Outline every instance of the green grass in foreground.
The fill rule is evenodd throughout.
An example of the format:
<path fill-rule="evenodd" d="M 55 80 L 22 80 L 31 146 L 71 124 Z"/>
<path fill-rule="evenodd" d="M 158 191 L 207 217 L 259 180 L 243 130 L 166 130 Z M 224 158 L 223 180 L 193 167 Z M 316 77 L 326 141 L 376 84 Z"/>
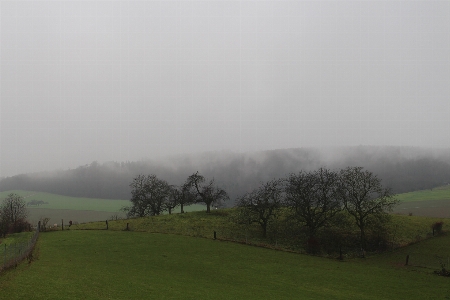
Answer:
<path fill-rule="evenodd" d="M 9 245 L 17 243 L 18 244 L 26 242 L 28 242 L 35 232 L 34 231 L 30 232 L 24 232 L 20 233 L 10 234 L 5 238 L 0 238 L 0 253 L 2 249 L 1 246 L 6 245 L 4 244 Z M 0 262 L 1 264 L 1 260 Z"/>
<path fill-rule="evenodd" d="M 1 297 L 5 299 L 443 299 L 449 295 L 449 279 L 432 275 L 428 272 L 415 271 L 414 267 L 402 267 L 403 253 L 397 256 L 397 252 L 369 259 L 357 259 L 343 262 L 317 257 L 295 254 L 207 239 L 139 232 L 107 231 L 79 231 L 72 230 L 44 233 L 40 236 L 35 253 L 39 258 L 30 264 L 24 263 L 16 269 L 0 275 Z M 449 236 L 444 236 L 417 244 L 424 253 L 431 250 L 436 244 L 450 246 Z"/>

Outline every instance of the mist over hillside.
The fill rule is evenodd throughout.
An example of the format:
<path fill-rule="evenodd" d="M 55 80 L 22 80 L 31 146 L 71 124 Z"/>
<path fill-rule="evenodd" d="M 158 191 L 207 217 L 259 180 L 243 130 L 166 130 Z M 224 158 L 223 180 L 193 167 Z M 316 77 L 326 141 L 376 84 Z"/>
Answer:
<path fill-rule="evenodd" d="M 0 191 L 18 189 L 53 193 L 70 196 L 115 199 L 129 199 L 131 195 L 129 185 L 134 177 L 140 174 L 154 174 L 174 185 L 182 185 L 188 176 L 198 171 L 208 179 L 214 177 L 218 185 L 226 190 L 230 196 L 229 205 L 233 205 L 237 197 L 258 186 L 261 182 L 276 178 L 286 177 L 290 173 L 324 167 L 337 170 L 349 166 L 361 166 L 376 174 L 383 180 L 383 184 L 392 188 L 394 192 L 399 193 L 436 187 L 450 182 L 450 149 L 429 149 L 409 147 L 390 147 L 358 146 L 356 147 L 305 148 L 285 149 L 245 153 L 221 152 L 209 152 L 197 154 L 172 156 L 164 159 L 129 162 L 118 162 L 92 163 L 75 169 L 23 174 L 5 178 L 0 181 Z"/>

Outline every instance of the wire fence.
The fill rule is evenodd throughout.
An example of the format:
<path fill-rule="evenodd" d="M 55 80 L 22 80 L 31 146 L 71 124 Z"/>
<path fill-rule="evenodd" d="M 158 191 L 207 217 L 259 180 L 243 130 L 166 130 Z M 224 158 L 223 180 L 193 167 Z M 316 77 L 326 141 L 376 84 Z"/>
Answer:
<path fill-rule="evenodd" d="M 8 245 L 5 244 L 0 246 L 0 272 L 5 270 L 9 268 L 16 267 L 18 263 L 28 257 L 31 259 L 31 254 L 36 242 L 39 235 L 39 226 L 35 232 L 29 240 L 24 242 L 19 243 L 15 243 Z"/>

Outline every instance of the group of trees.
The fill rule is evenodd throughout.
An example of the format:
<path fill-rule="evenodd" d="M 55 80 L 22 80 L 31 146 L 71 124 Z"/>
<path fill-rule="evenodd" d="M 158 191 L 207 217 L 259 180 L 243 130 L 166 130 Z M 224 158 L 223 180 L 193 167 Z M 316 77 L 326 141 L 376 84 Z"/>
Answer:
<path fill-rule="evenodd" d="M 4 199 L 0 207 L 0 234 L 4 237 L 9 233 L 16 233 L 24 231 L 30 229 L 30 224 L 26 221 L 27 215 L 26 203 L 22 197 L 14 193 L 11 193 Z"/>
<path fill-rule="evenodd" d="M 388 219 L 388 213 L 398 202 L 389 188 L 383 187 L 380 179 L 370 171 L 365 170 L 361 167 L 348 167 L 339 171 L 322 168 L 312 171 L 301 171 L 297 173 L 291 173 L 287 178 L 270 180 L 249 192 L 237 198 L 236 203 L 238 210 L 238 223 L 249 225 L 256 223 L 260 225 L 263 238 L 267 237 L 269 227 L 273 228 L 282 219 L 290 224 L 286 227 L 296 228 L 306 237 L 307 243 L 316 245 L 326 229 L 332 229 L 327 231 L 327 241 L 343 238 L 338 241 L 341 245 L 344 236 L 354 235 L 351 228 L 357 228 L 359 245 L 364 250 L 367 246 L 367 231 L 376 228 L 377 234 L 381 234 L 384 225 Z M 155 175 L 140 175 L 134 178 L 131 184 L 131 206 L 125 209 L 129 217 L 140 217 L 158 215 L 166 211 L 170 214 L 179 205 L 183 214 L 183 207 L 193 203 L 204 203 L 209 214 L 212 205 L 218 205 L 229 199 L 227 192 L 216 184 L 214 179 L 208 180 L 197 172 L 188 177 L 182 185 L 178 186 L 170 185 L 167 181 L 160 179 Z"/>
<path fill-rule="evenodd" d="M 139 217 L 159 215 L 166 211 L 170 214 L 176 207 L 180 206 L 182 214 L 184 211 L 184 206 L 196 203 L 204 203 L 207 208 L 207 212 L 209 213 L 212 205 L 219 205 L 228 199 L 228 194 L 221 188 L 216 185 L 214 179 L 208 181 L 205 177 L 196 172 L 188 177 L 184 183 L 180 186 L 170 185 L 167 181 L 160 179 L 155 175 L 140 175 L 134 178 L 130 185 L 132 197 L 131 198 L 132 206 L 123 209 L 127 214 L 128 217 Z"/>
<path fill-rule="evenodd" d="M 376 175 L 360 167 L 349 167 L 338 172 L 323 168 L 313 171 L 293 173 L 286 179 L 269 181 L 251 192 L 237 199 L 237 205 L 241 211 L 240 216 L 244 217 L 247 222 L 260 224 L 263 236 L 266 237 L 268 224 L 277 220 L 280 215 L 284 215 L 286 220 L 293 222 L 306 233 L 306 237 L 309 243 L 317 244 L 317 233 L 324 228 L 334 228 L 333 236 L 349 233 L 345 227 L 350 219 L 359 230 L 359 240 L 361 249 L 366 249 L 366 233 L 368 225 L 383 224 L 387 219 L 388 213 L 398 202 L 394 197 L 390 189 L 382 186 L 381 181 Z"/>
<path fill-rule="evenodd" d="M 199 153 L 190 155 L 183 155 L 130 162 L 96 162 L 70 169 L 16 175 L 0 179 L 0 192 L 15 190 L 24 190 L 49 193 L 77 197 L 113 199 L 130 199 L 129 183 L 138 174 L 153 174 L 175 184 L 181 183 L 197 169 L 204 177 L 214 178 L 227 192 L 232 200 L 225 204 L 232 207 L 236 198 L 270 179 L 283 177 L 287 174 L 314 170 L 324 165 L 332 169 L 340 169 L 350 166 L 361 166 L 373 172 L 390 185 L 395 193 L 400 193 L 433 188 L 450 182 L 450 149 L 433 150 L 409 147 L 391 147 L 358 146 L 354 147 L 336 147 L 317 149 L 311 148 L 281 149 L 248 153 L 236 153 L 224 151 Z"/>

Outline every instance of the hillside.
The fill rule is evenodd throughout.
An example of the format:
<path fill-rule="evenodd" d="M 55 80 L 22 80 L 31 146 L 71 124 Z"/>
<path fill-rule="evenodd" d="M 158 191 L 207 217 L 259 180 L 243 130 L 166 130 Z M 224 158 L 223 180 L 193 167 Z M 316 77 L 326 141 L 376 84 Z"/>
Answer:
<path fill-rule="evenodd" d="M 109 222 L 109 230 L 121 231 L 127 228 L 131 231 L 172 234 L 209 238 L 213 238 L 215 232 L 217 239 L 257 245 L 264 245 L 264 247 L 288 250 L 304 253 L 304 243 L 299 234 L 293 234 L 294 227 L 285 228 L 281 216 L 277 228 L 271 227 L 266 238 L 262 238 L 260 224 L 254 223 L 249 226 L 236 221 L 238 211 L 234 208 L 215 210 L 208 214 L 204 211 L 191 212 L 187 213 L 118 220 Z M 388 226 L 389 247 L 401 247 L 428 238 L 432 233 L 431 225 L 436 222 L 444 221 L 444 230 L 450 230 L 450 224 L 446 219 L 430 217 L 394 215 Z M 105 222 L 95 222 L 76 225 L 73 229 L 106 229 Z M 351 246 L 342 248 L 349 257 L 356 256 L 359 249 Z M 338 252 L 337 247 L 334 252 Z"/>
<path fill-rule="evenodd" d="M 93 163 L 70 170 L 17 175 L 0 180 L 0 191 L 19 189 L 52 193 L 76 197 L 115 199 L 129 199 L 131 195 L 129 185 L 134 177 L 140 174 L 154 174 L 174 185 L 182 185 L 188 176 L 198 171 L 207 178 L 214 178 L 219 186 L 227 191 L 230 196 L 228 206 L 232 206 L 236 198 L 258 186 L 262 181 L 286 177 L 289 173 L 326 167 L 332 169 L 338 169 L 350 166 L 361 166 L 376 174 L 383 180 L 383 184 L 392 188 L 395 193 L 402 193 L 433 188 L 450 182 L 450 149 L 438 150 L 404 147 L 377 147 L 362 146 L 319 149 L 307 148 L 285 149 L 247 153 L 217 152 L 175 156 L 153 161 Z"/>
<path fill-rule="evenodd" d="M 409 214 L 420 216 L 424 216 L 446 218 L 450 218 L 450 185 L 446 185 L 431 189 L 399 194 L 395 197 L 400 200 L 400 204 L 394 209 L 394 213 Z"/>
<path fill-rule="evenodd" d="M 124 206 L 130 206 L 130 200 L 104 199 L 77 197 L 73 197 L 48 193 L 38 192 L 34 192 L 19 190 L 11 190 L 9 191 L 0 192 L 0 202 L 11 193 L 15 193 L 23 197 L 26 203 L 28 203 L 27 208 L 29 213 L 28 217 L 28 221 L 34 225 L 43 218 L 50 218 L 49 224 L 61 224 L 61 220 L 65 220 L 66 225 L 70 219 L 77 223 L 92 222 L 102 220 L 108 220 L 114 217 L 123 218 L 127 216 L 119 210 Z M 195 205 L 185 206 L 184 210 L 188 212 L 191 211 L 205 210 L 204 205 L 196 204 Z M 31 203 L 40 201 L 41 204 L 37 205 Z M 173 212 L 179 212 L 178 207 Z"/>
<path fill-rule="evenodd" d="M 448 278 L 433 275 L 433 271 L 441 269 L 438 257 L 447 257 L 450 246 L 450 235 L 444 235 L 426 240 L 404 248 L 363 259 L 338 260 L 273 250 L 206 238 L 195 238 L 177 235 L 117 230 L 67 230 L 41 234 L 31 264 L 25 261 L 17 268 L 0 275 L 0 287 L 3 297 L 10 299 L 145 299 L 231 299 L 434 299 L 444 299 L 450 296 L 448 289 Z M 42 284 L 42 274 L 57 274 L 48 280 L 52 284 Z M 410 256 L 408 266 L 404 266 L 406 255 Z"/>
<path fill-rule="evenodd" d="M 450 184 L 446 184 L 448 185 L 440 186 L 436 187 L 425 190 L 416 191 L 414 192 L 404 193 L 396 195 L 397 199 L 401 200 L 401 203 L 410 202 L 431 201 L 440 200 L 450 200 Z"/>

